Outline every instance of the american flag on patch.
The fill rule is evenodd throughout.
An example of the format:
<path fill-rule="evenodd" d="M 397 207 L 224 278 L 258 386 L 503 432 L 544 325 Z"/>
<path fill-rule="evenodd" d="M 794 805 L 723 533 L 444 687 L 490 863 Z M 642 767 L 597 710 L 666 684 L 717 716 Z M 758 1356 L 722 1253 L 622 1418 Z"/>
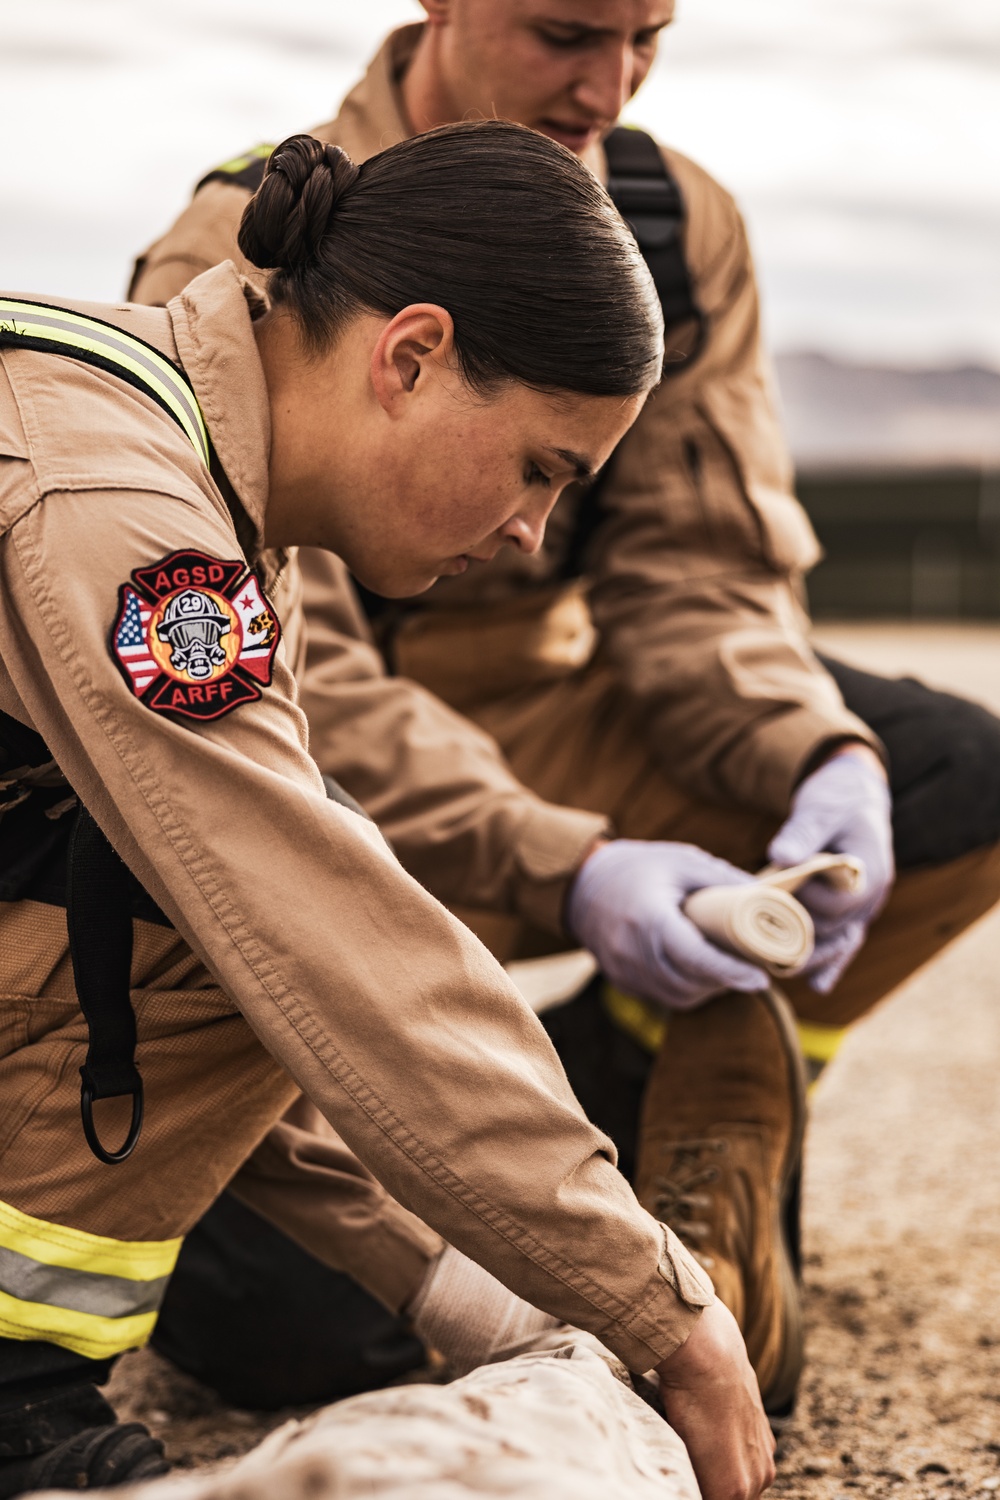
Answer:
<path fill-rule="evenodd" d="M 115 638 L 115 647 L 117 655 L 132 677 L 135 693 L 140 696 L 162 670 L 151 655 L 147 641 L 151 609 L 134 591 L 126 587 L 124 591 L 124 606 Z"/>

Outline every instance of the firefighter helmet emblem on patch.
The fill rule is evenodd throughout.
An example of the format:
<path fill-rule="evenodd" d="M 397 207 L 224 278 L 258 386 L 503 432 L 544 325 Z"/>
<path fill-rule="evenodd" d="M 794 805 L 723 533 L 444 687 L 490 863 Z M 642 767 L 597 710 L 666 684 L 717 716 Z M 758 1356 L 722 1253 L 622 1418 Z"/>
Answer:
<path fill-rule="evenodd" d="M 134 694 L 151 710 L 203 720 L 218 718 L 241 704 L 261 698 L 261 686 L 271 682 L 273 657 L 281 634 L 277 619 L 264 597 L 256 578 L 243 561 L 223 561 L 195 551 L 177 551 L 150 567 L 137 569 L 120 589 L 119 608 L 111 639 L 113 657 Z"/>

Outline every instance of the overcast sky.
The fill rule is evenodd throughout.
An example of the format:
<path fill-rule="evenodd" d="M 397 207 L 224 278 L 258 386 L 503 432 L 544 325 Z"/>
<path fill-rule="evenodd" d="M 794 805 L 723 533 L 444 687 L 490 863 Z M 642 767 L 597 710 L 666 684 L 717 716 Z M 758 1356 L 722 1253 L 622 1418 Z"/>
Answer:
<path fill-rule="evenodd" d="M 747 215 L 758 258 L 771 340 L 778 349 L 815 349 L 860 359 L 917 365 L 978 359 L 1000 367 L 1000 0 L 679 0 L 678 19 L 667 35 L 656 70 L 628 114 L 697 159 L 736 193 Z M 275 139 L 329 116 L 389 26 L 420 14 L 413 0 L 41 0 L 0 0 L 0 286 L 99 298 L 119 296 L 131 255 L 170 221 L 205 168 L 262 139 Z"/>

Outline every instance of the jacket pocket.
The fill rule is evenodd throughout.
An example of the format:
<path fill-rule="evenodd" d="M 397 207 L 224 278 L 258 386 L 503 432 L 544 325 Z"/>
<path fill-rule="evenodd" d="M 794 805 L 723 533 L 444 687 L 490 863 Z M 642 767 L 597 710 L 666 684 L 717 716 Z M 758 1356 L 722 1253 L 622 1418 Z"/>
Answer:
<path fill-rule="evenodd" d="M 733 383 L 719 381 L 703 391 L 699 403 L 701 414 L 728 452 L 735 473 L 759 527 L 762 560 L 781 573 L 805 573 L 821 559 L 822 552 L 808 516 L 794 494 L 791 460 L 762 378 L 758 381 Z"/>

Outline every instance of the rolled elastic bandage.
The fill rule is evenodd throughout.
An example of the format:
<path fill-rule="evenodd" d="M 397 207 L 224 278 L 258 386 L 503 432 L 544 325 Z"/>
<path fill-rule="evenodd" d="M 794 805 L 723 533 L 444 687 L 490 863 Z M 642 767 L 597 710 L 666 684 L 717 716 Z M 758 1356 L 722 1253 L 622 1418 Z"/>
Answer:
<path fill-rule="evenodd" d="M 814 924 L 808 910 L 791 894 L 809 880 L 819 876 L 841 891 L 860 893 L 866 883 L 863 863 L 850 856 L 822 854 L 791 868 L 767 867 L 751 885 L 706 887 L 689 895 L 682 909 L 709 940 L 724 949 L 764 967 L 777 978 L 789 977 L 801 970 L 810 960 L 815 944 Z"/>

